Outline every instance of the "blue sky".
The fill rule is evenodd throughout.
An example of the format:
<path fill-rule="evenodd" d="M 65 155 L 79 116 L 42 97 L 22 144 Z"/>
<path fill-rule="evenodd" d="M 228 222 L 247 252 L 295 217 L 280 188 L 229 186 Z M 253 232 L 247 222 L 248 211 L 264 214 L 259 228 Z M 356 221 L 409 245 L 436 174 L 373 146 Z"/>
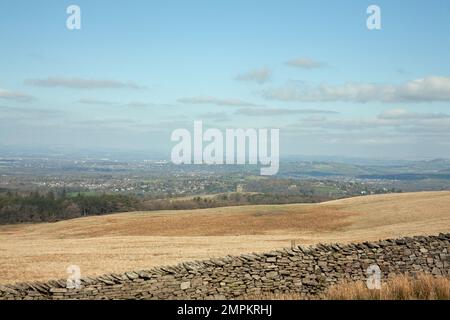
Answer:
<path fill-rule="evenodd" d="M 409 159 L 418 158 L 450 157 L 450 2 L 444 0 L 422 1 L 268 1 L 49 1 L 17 1 L 3 0 L 0 4 L 0 145 L 31 146 L 62 146 L 75 149 L 92 148 L 168 152 L 173 145 L 170 141 L 170 132 L 179 126 L 191 129 L 195 119 L 204 121 L 206 127 L 229 128 L 280 128 L 282 154 L 330 155 Z M 366 28 L 367 6 L 375 4 L 381 8 L 382 29 L 370 31 Z M 81 7 L 81 30 L 68 30 L 66 9 L 71 3 Z"/>

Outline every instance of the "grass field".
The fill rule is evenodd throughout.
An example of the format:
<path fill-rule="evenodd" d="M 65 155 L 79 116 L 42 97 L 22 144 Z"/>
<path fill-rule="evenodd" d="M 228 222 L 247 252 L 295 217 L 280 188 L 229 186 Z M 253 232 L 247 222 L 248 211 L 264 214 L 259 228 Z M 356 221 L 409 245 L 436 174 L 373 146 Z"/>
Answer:
<path fill-rule="evenodd" d="M 173 211 L 134 212 L 83 218 L 52 223 L 0 226 L 0 283 L 66 278 L 66 267 L 71 264 L 79 265 L 83 276 L 91 276 L 109 272 L 120 272 L 137 269 L 145 269 L 153 266 L 172 264 L 187 260 L 194 260 L 250 252 L 259 252 L 289 246 L 292 240 L 305 245 L 321 242 L 346 242 L 376 240 L 383 238 L 422 234 L 433 234 L 450 231 L 450 192 L 423 192 L 413 193 L 380 195 L 352 198 L 317 204 L 268 205 Z"/>
<path fill-rule="evenodd" d="M 450 279 L 441 276 L 437 277 L 427 274 L 422 273 L 415 276 L 397 275 L 388 279 L 382 283 L 381 288 L 377 290 L 369 289 L 364 281 L 349 281 L 339 283 L 328 288 L 324 293 L 317 296 L 317 299 L 334 300 L 450 300 Z M 250 300 L 301 300 L 306 298 L 298 294 L 292 293 L 284 294 L 264 293 L 257 295 L 249 295 L 243 298 Z"/>

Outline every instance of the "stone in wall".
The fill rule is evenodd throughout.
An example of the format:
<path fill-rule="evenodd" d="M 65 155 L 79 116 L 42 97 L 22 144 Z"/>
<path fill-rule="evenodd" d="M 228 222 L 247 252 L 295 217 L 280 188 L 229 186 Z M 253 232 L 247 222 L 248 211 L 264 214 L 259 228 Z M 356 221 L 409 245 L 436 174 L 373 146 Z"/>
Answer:
<path fill-rule="evenodd" d="M 80 289 L 66 289 L 66 280 L 54 280 L 46 282 L 23 283 L 0 286 L 0 299 L 51 299 L 55 300 L 68 299 L 234 299 L 250 294 L 258 294 L 266 292 L 283 293 L 298 293 L 307 298 L 317 296 L 329 286 L 345 279 L 360 280 L 366 279 L 366 268 L 375 263 L 381 268 L 383 278 L 398 274 L 407 274 L 424 273 L 450 277 L 450 233 L 436 236 L 420 236 L 354 244 L 321 244 L 311 247 L 297 247 L 258 254 L 253 253 L 200 261 L 185 262 L 178 265 L 160 267 L 147 270 L 125 272 L 121 274 L 106 274 L 95 278 L 83 277 Z"/>

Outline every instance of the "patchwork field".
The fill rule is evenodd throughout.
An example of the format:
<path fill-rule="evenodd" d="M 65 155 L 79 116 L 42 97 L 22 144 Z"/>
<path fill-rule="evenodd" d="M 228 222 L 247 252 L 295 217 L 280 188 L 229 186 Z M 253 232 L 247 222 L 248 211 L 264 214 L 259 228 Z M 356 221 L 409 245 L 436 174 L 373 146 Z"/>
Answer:
<path fill-rule="evenodd" d="M 195 260 L 240 253 L 264 251 L 290 246 L 292 240 L 305 245 L 321 242 L 346 242 L 376 240 L 383 238 L 423 234 L 433 234 L 450 231 L 450 192 L 423 192 L 413 193 L 380 195 L 352 198 L 317 204 L 269 205 L 174 211 L 135 212 L 83 218 L 52 223 L 0 226 L 0 283 L 67 278 L 66 269 L 72 263 L 81 267 L 82 276 L 91 276 L 109 272 L 120 272 L 137 269 L 145 269 L 153 266 L 172 264 L 187 260 Z"/>

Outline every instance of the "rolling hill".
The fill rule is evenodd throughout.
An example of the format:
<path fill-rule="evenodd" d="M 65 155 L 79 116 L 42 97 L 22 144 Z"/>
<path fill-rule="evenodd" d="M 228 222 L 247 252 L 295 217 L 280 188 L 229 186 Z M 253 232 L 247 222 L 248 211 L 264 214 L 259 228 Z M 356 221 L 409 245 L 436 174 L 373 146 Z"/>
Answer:
<path fill-rule="evenodd" d="M 193 210 L 140 212 L 121 213 L 104 216 L 88 217 L 51 223 L 0 226 L 0 283 L 5 283 L 67 277 L 66 269 L 69 264 L 79 265 L 83 276 L 97 275 L 109 272 L 120 272 L 136 269 L 143 269 L 158 265 L 172 264 L 187 260 L 195 260 L 240 253 L 263 251 L 290 246 L 291 241 L 306 245 L 322 242 L 346 242 L 376 240 L 383 238 L 422 234 L 431 234 L 450 231 L 450 192 L 422 192 L 368 196 L 344 199 L 317 204 L 264 205 Z"/>

